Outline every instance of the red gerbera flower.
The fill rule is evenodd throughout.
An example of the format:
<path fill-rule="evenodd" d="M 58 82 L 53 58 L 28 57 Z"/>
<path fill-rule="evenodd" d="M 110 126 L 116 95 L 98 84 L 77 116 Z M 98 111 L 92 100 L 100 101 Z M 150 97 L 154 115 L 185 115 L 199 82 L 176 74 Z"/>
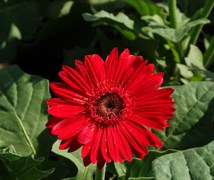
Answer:
<path fill-rule="evenodd" d="M 161 148 L 163 143 L 148 129 L 150 128 L 158 130 L 162 130 L 169 125 L 166 121 L 172 117 L 175 110 L 173 107 L 173 99 L 170 97 L 174 90 L 170 88 L 159 88 L 163 81 L 163 73 L 161 72 L 154 74 L 154 64 L 149 64 L 140 56 L 135 56 L 130 54 L 128 49 L 124 50 L 118 58 L 118 48 L 114 48 L 104 62 L 102 58 L 96 54 L 85 56 L 85 63 L 78 60 L 75 61 L 75 69 L 64 65 L 59 75 L 65 83 L 52 82 L 50 86 L 53 92 L 58 97 L 49 99 L 47 103 L 49 106 L 48 111 L 52 118 L 48 121 L 47 126 L 52 134 L 57 136 L 61 140 L 60 149 L 68 149 L 68 153 L 74 151 L 82 147 L 81 153 L 85 167 L 91 163 L 97 164 L 99 168 L 102 168 L 105 162 L 115 161 L 116 162 L 122 162 L 125 160 L 132 161 L 132 153 L 142 160 L 148 152 L 147 146 L 153 146 Z"/>

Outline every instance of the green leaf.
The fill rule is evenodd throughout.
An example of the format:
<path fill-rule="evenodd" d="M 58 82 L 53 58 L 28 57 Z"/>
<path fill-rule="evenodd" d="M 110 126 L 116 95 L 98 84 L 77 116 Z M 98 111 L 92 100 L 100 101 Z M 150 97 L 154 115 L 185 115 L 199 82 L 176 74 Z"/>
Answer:
<path fill-rule="evenodd" d="M 117 163 L 115 163 L 115 167 L 119 175 L 120 170 L 123 169 L 123 176 L 127 177 L 124 179 L 132 178 L 136 178 L 140 177 L 146 179 L 153 179 L 152 166 L 152 164 L 153 160 L 159 157 L 170 153 L 175 152 L 175 150 L 170 150 L 159 152 L 161 151 L 150 150 L 148 156 L 147 154 L 143 160 L 141 160 L 137 158 L 133 158 L 132 162 L 129 162 L 125 161 L 124 164 L 125 165 L 121 164 L 118 169 L 117 165 L 116 167 Z M 125 167 L 121 167 L 122 165 Z"/>
<path fill-rule="evenodd" d="M 196 67 L 200 69 L 204 69 L 203 60 L 203 55 L 199 48 L 193 45 L 190 45 L 190 50 L 186 58 L 185 57 L 185 61 L 187 65 L 187 66 L 192 67 Z"/>
<path fill-rule="evenodd" d="M 58 155 L 59 155 L 68 159 L 73 163 L 74 163 L 75 167 L 73 170 L 77 169 L 77 173 L 75 177 L 66 178 L 66 179 L 75 180 L 93 180 L 93 175 L 96 169 L 96 166 L 94 165 L 90 165 L 86 167 L 83 164 L 82 158 L 80 154 L 80 150 L 76 150 L 75 152 L 69 153 L 68 154 L 67 150 L 60 150 L 59 147 L 60 142 L 58 141 L 57 141 L 53 144 L 52 151 Z"/>
<path fill-rule="evenodd" d="M 54 169 L 53 168 L 48 170 L 41 170 L 36 166 L 38 166 L 46 159 L 42 157 L 37 159 L 34 159 L 30 157 L 26 157 L 26 158 L 23 157 L 19 160 L 15 161 L 10 164 L 12 167 L 13 172 L 14 176 L 21 180 L 27 180 L 31 179 L 32 180 L 36 180 L 44 178 L 48 176 L 53 173 Z"/>
<path fill-rule="evenodd" d="M 125 174 L 126 176 L 127 169 L 124 163 L 116 163 L 115 161 L 114 166 L 115 168 L 119 179 L 121 180 L 125 179 Z"/>
<path fill-rule="evenodd" d="M 0 158 L 3 158 L 8 160 L 11 161 L 17 160 L 21 158 L 21 156 L 17 154 L 13 146 L 11 146 L 1 149 L 0 150 Z"/>
<path fill-rule="evenodd" d="M 5 3 L 1 4 L 0 9 L 0 20 L 1 24 L 0 29 L 0 62 L 4 62 L 14 60 L 16 59 L 16 48 L 17 40 L 31 40 L 33 36 L 40 24 L 39 15 L 36 5 L 33 1 L 26 1 L 22 2 L 10 3 Z"/>
<path fill-rule="evenodd" d="M 53 174 L 54 169 L 44 170 L 46 171 L 38 169 L 38 167 L 44 160 L 44 158 L 43 157 L 36 159 L 34 159 L 30 156 L 23 157 L 17 154 L 13 146 L 11 146 L 3 149 L 0 149 L 0 159 L 3 164 L 3 165 L 8 173 L 5 178 L 9 178 L 9 176 L 14 179 L 19 179 L 26 180 L 30 179 L 35 180 L 43 178 L 49 176 L 52 172 Z"/>
<path fill-rule="evenodd" d="M 194 179 L 201 180 L 210 180 L 214 179 L 214 155 L 213 157 L 214 151 L 214 141 L 203 147 L 195 148 L 182 151 L 170 154 L 157 158 L 153 163 L 153 167 L 154 175 L 156 180 L 166 180 L 170 179 L 183 180 L 190 180 Z"/>
<path fill-rule="evenodd" d="M 193 74 L 189 67 L 183 64 L 181 64 L 177 63 L 176 65 L 179 70 L 181 75 L 185 78 L 190 78 L 194 75 Z"/>
<path fill-rule="evenodd" d="M 136 36 L 137 32 L 134 32 L 134 21 L 128 17 L 128 16 L 123 13 L 119 12 L 116 16 L 111 13 L 107 13 L 109 12 L 102 10 L 97 13 L 93 15 L 94 14 L 85 13 L 83 14 L 83 18 L 87 21 L 96 21 L 100 23 L 105 25 L 106 24 L 112 26 L 122 33 L 125 37 L 132 40 L 136 38 Z"/>
<path fill-rule="evenodd" d="M 214 139 L 213 124 L 214 117 L 213 113 L 214 105 L 214 82 L 198 82 L 196 83 L 190 83 L 186 85 L 174 87 L 175 91 L 173 94 L 173 99 L 174 97 L 176 111 L 173 118 L 169 120 L 170 126 L 166 130 L 162 132 L 160 131 L 156 131 L 156 134 L 160 136 L 164 143 L 164 147 L 167 148 L 184 149 L 188 148 L 201 146 L 208 143 Z"/>
<path fill-rule="evenodd" d="M 40 156 L 44 155 L 46 156 L 53 140 L 51 136 L 48 135 L 46 130 L 44 131 L 47 120 L 47 111 L 46 113 L 47 106 L 45 102 L 50 96 L 49 92 L 48 81 L 40 77 L 36 76 L 32 76 L 25 73 L 20 69 L 16 66 L 10 66 L 0 71 L 0 135 L 0 148 L 8 147 L 12 145 L 17 153 L 21 156 L 28 156 L 32 154 L 34 156 Z"/>
<path fill-rule="evenodd" d="M 155 14 L 163 14 L 163 11 L 161 11 L 161 8 L 156 5 L 157 4 L 150 2 L 152 1 L 146 0 L 134 0 L 136 1 L 130 0 L 126 0 L 124 1 L 128 3 L 132 6 L 139 12 L 141 16 L 151 15 L 151 16 Z"/>
<path fill-rule="evenodd" d="M 154 15 L 156 16 L 144 16 L 142 19 L 148 22 L 151 32 L 152 32 L 166 39 L 176 43 L 181 41 L 185 36 L 187 36 L 189 31 L 194 27 L 200 24 L 204 24 L 209 23 L 209 20 L 205 19 L 200 19 L 183 24 L 182 26 L 176 29 L 172 28 L 169 27 L 164 25 L 158 21 L 157 20 L 157 16 L 159 15 Z"/>
<path fill-rule="evenodd" d="M 58 0 L 53 2 L 52 2 L 48 9 L 47 14 L 48 17 L 51 18 L 59 18 L 69 14 L 74 2 L 73 1 L 63 0 Z"/>
<path fill-rule="evenodd" d="M 152 177 L 141 177 L 133 178 L 135 177 L 131 177 L 127 179 L 130 180 L 154 180 L 154 178 Z"/>

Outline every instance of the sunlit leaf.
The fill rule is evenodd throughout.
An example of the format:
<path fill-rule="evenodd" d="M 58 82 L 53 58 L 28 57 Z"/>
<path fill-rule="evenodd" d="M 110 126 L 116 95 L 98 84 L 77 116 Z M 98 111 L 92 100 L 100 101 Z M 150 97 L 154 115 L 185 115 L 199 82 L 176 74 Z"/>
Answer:
<path fill-rule="evenodd" d="M 69 153 L 68 154 L 67 150 L 60 150 L 59 147 L 60 142 L 58 141 L 56 141 L 53 146 L 52 149 L 52 151 L 58 155 L 59 155 L 70 160 L 75 166 L 75 168 L 73 168 L 73 171 L 77 170 L 77 173 L 75 177 L 70 177 L 65 179 L 68 180 L 93 180 L 93 175 L 95 171 L 96 167 L 95 165 L 90 165 L 86 167 L 83 164 L 82 158 L 81 155 L 80 150 L 76 150 L 75 152 Z"/>
<path fill-rule="evenodd" d="M 189 31 L 194 27 L 200 24 L 204 24 L 209 23 L 209 20 L 205 19 L 200 19 L 183 24 L 182 26 L 176 29 L 172 28 L 162 24 L 162 22 L 160 25 L 159 21 L 155 20 L 157 19 L 156 17 L 157 15 L 153 16 L 146 16 L 142 18 L 144 20 L 148 22 L 151 32 L 152 32 L 166 39 L 176 43 L 180 41 L 186 36 L 187 36 Z"/>
<path fill-rule="evenodd" d="M 0 138 L 0 147 L 6 147 L 13 146 L 17 154 L 24 156 L 34 155 L 35 156 L 46 155 L 49 150 L 52 140 L 51 136 L 48 135 L 46 131 L 44 131 L 47 120 L 47 111 L 46 113 L 47 106 L 44 102 L 50 97 L 48 84 L 47 80 L 37 76 L 31 76 L 25 73 L 20 69 L 16 66 L 10 66 L 0 71 Z"/>
<path fill-rule="evenodd" d="M 204 69 L 203 60 L 203 55 L 199 48 L 193 45 L 190 45 L 190 50 L 186 58 L 185 59 L 186 64 L 190 67 L 196 67 L 200 69 Z"/>
<path fill-rule="evenodd" d="M 214 141 L 203 147 L 195 148 L 177 152 L 175 153 L 170 154 L 157 158 L 153 163 L 153 169 L 155 177 L 156 180 L 176 179 L 189 180 L 195 179 L 202 180 L 212 180 L 214 177 L 214 155 L 213 157 L 214 151 Z"/>
<path fill-rule="evenodd" d="M 211 141 L 214 137 L 213 125 L 214 117 L 213 113 L 214 103 L 214 82 L 198 82 L 196 83 L 190 83 L 186 85 L 174 87 L 175 91 L 173 94 L 173 99 L 174 97 L 176 111 L 174 117 L 169 121 L 170 127 L 163 132 L 160 131 L 156 132 L 161 138 L 164 142 L 165 148 L 186 149 L 186 148 L 202 146 Z"/>

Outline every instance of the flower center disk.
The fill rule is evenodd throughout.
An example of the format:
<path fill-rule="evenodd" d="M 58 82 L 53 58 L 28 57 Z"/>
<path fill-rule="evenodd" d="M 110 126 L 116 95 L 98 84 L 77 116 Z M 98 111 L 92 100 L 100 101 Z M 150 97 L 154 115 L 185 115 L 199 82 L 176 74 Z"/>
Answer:
<path fill-rule="evenodd" d="M 114 93 L 106 93 L 106 94 L 102 96 L 98 99 L 96 104 L 97 108 L 96 114 L 101 117 L 105 117 L 110 119 L 111 118 L 116 116 L 122 113 L 122 111 L 124 108 L 124 102 L 123 100 L 118 94 Z"/>

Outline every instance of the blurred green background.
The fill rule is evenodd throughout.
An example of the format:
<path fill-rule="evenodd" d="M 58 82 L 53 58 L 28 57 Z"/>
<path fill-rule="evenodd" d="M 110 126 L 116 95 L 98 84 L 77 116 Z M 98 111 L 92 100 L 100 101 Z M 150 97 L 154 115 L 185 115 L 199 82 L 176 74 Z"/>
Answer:
<path fill-rule="evenodd" d="M 78 0 L 74 1 L 64 0 L 0 0 L 0 61 L 3 66 L 6 64 L 17 64 L 27 73 L 40 75 L 52 81 L 57 79 L 57 73 L 60 69 L 62 64 L 73 65 L 74 59 L 79 59 L 83 60 L 85 54 L 99 53 L 104 59 L 113 47 L 118 47 L 121 52 L 125 48 L 129 48 L 132 54 L 141 55 L 150 62 L 155 63 L 158 71 L 165 71 L 166 84 L 181 84 L 193 81 L 209 80 L 213 80 L 213 47 L 214 42 L 213 33 L 214 25 L 213 0 L 180 0 L 176 2 L 175 0 L 166 1 L 150 0 Z"/>

